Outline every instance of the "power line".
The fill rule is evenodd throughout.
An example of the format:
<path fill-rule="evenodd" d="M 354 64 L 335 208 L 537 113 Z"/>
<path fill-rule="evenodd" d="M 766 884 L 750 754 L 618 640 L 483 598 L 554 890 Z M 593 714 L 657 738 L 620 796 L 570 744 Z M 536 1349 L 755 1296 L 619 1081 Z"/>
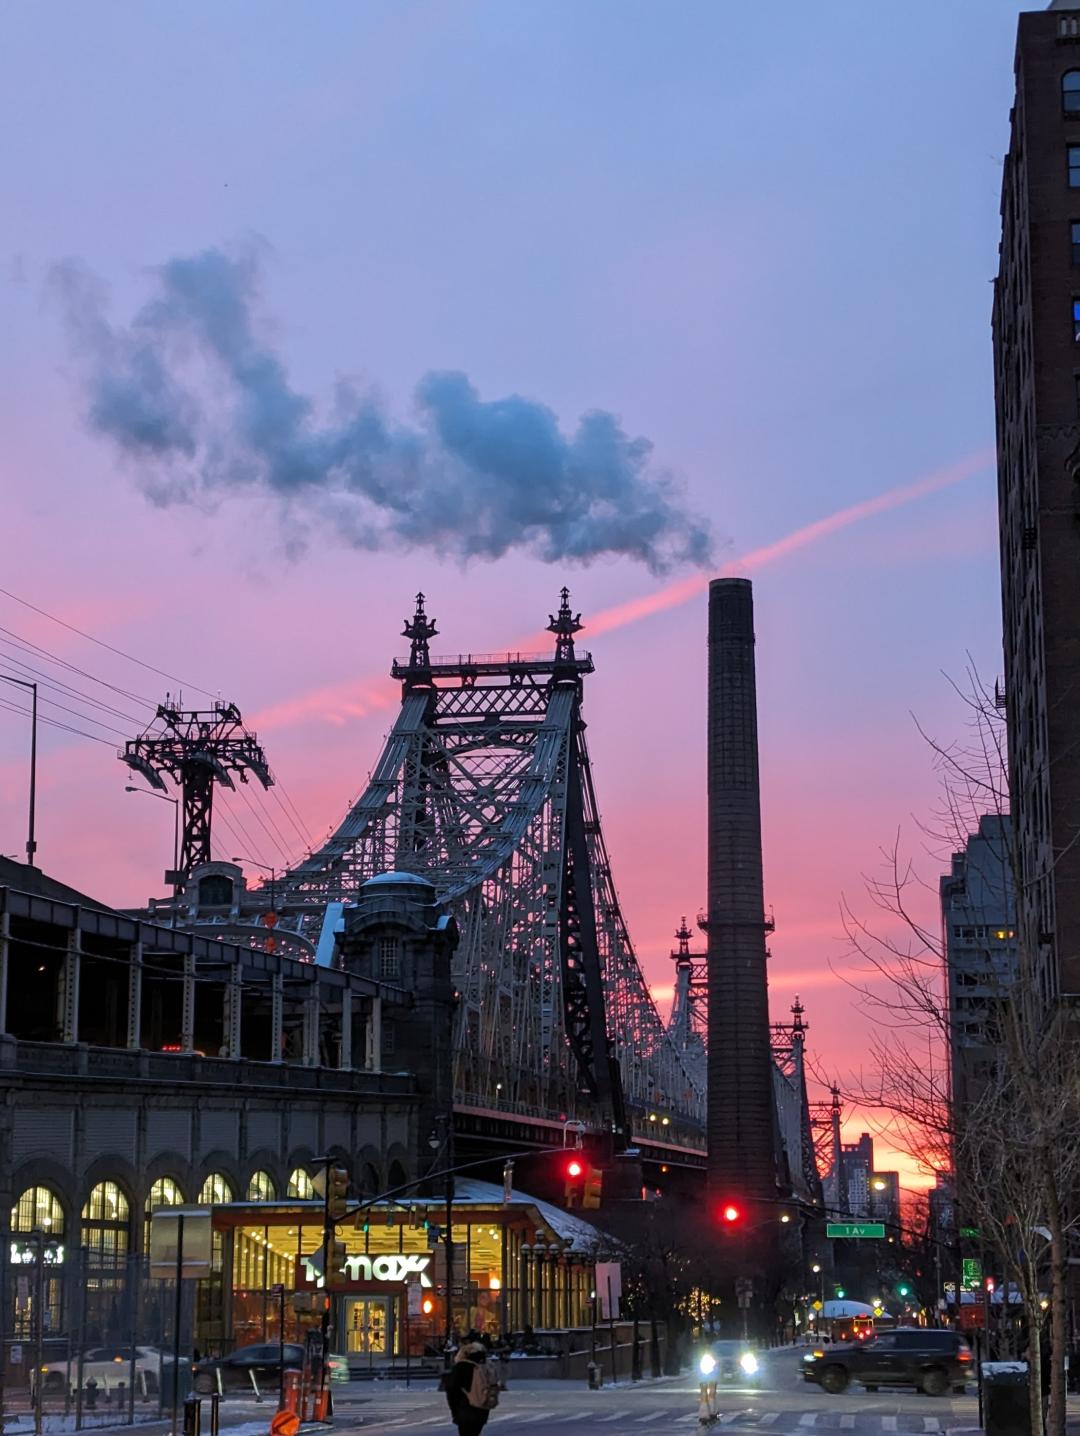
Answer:
<path fill-rule="evenodd" d="M 102 648 L 168 680 L 199 692 L 212 699 L 216 699 L 218 695 L 196 684 L 188 683 L 174 675 L 158 668 L 90 634 L 44 610 L 4 588 L 0 587 L 0 593 L 8 598 Z"/>
<path fill-rule="evenodd" d="M 153 708 L 157 706 L 154 702 L 144 696 L 118 686 L 96 676 L 58 656 L 7 628 L 0 626 L 0 633 L 6 634 L 22 651 L 39 655 L 46 661 L 62 667 L 125 697 Z"/>
<path fill-rule="evenodd" d="M 137 718 L 95 698 L 70 685 L 59 680 L 39 668 L 5 652 L 0 652 L 0 661 L 15 665 L 24 671 L 33 675 L 37 679 L 39 686 L 48 687 L 67 696 L 81 700 L 131 724 L 138 724 L 143 722 L 142 718 Z M 4 640 L 0 639 L 0 649 L 7 646 Z"/>
<path fill-rule="evenodd" d="M 241 791 L 258 820 L 284 857 L 287 867 L 291 861 L 291 841 L 285 837 L 278 826 L 268 800 L 265 795 L 266 790 L 258 790 L 261 796 L 259 803 L 251 796 L 249 790 L 246 786 Z"/>
<path fill-rule="evenodd" d="M 47 705 L 91 723 L 122 738 L 127 737 L 126 732 L 79 709 L 72 708 L 53 699 L 39 693 L 38 701 L 40 705 Z M 18 675 L 5 675 L 0 669 L 0 676 L 14 677 Z"/>
<path fill-rule="evenodd" d="M 270 791 L 286 816 L 293 825 L 306 848 L 310 848 L 312 844 L 311 833 L 284 786 L 275 774 L 275 787 Z"/>
<path fill-rule="evenodd" d="M 37 722 L 49 725 L 103 744 L 111 749 L 115 748 L 114 742 L 70 725 L 58 720 L 47 717 L 39 713 Z M 4 700 L 0 700 L 0 707 L 19 714 L 25 717 L 32 717 L 31 709 L 24 709 Z"/>

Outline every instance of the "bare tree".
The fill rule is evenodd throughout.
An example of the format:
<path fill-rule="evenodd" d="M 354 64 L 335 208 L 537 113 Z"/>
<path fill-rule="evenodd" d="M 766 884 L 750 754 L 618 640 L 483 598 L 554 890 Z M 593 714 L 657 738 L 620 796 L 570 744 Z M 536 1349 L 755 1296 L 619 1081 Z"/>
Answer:
<path fill-rule="evenodd" d="M 1028 1324 L 1033 1430 L 1042 1429 L 1040 1334 L 1047 1318 L 1042 1303 L 1042 1273 L 1049 1277 L 1051 1384 L 1047 1428 L 1052 1436 L 1065 1436 L 1065 1390 L 1067 1234 L 1077 1219 L 1072 1210 L 1080 1179 L 1080 1052 L 1070 1015 L 1044 997 L 1037 953 L 1014 910 L 1008 932 L 1017 934 L 1017 959 L 1007 971 L 987 964 L 978 1009 L 981 1048 L 970 1072 L 953 1072 L 950 1057 L 957 1014 L 950 1010 L 946 940 L 936 921 L 925 917 L 931 892 L 936 920 L 937 892 L 921 879 L 916 862 L 903 854 L 899 836 L 883 853 L 884 872 L 865 881 L 873 915 L 863 918 L 845 901 L 842 915 L 858 971 L 841 973 L 877 1020 L 866 1070 L 846 1086 L 857 1103 L 877 1113 L 882 1135 L 932 1173 L 954 1173 L 965 1220 L 977 1226 L 1022 1295 Z M 1023 899 L 1025 879 L 1009 814 L 1005 724 L 991 694 L 970 669 L 966 689 L 955 689 L 966 705 L 969 732 L 962 744 L 943 746 L 925 735 L 942 777 L 940 807 L 921 828 L 925 853 L 941 861 L 964 844 L 986 815 L 1000 817 L 1000 890 Z"/>

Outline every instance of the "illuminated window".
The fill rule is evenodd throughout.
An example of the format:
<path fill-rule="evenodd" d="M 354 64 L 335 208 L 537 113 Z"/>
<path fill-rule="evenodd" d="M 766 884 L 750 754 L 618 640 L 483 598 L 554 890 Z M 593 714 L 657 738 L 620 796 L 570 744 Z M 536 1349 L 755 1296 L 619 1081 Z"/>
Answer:
<path fill-rule="evenodd" d="M 1080 145 L 1069 145 L 1068 150 L 1068 178 L 1069 186 L 1073 188 L 1080 188 Z"/>
<path fill-rule="evenodd" d="M 397 937 L 382 937 L 379 942 L 379 977 L 383 979 L 397 979 L 400 974 L 400 960 L 399 943 Z"/>
<path fill-rule="evenodd" d="M 219 1204 L 233 1202 L 234 1196 L 230 1183 L 221 1173 L 211 1173 L 206 1178 L 200 1192 L 199 1201 L 204 1204 Z"/>
<path fill-rule="evenodd" d="M 1074 342 L 1080 343 L 1080 299 L 1074 297 L 1072 304 Z"/>
<path fill-rule="evenodd" d="M 149 1251 L 151 1220 L 151 1214 L 157 1207 L 182 1205 L 184 1199 L 179 1185 L 170 1177 L 165 1176 L 154 1182 L 147 1197 L 145 1208 L 145 1227 L 144 1250 Z"/>
<path fill-rule="evenodd" d="M 30 1232 L 39 1229 L 48 1236 L 63 1237 L 65 1225 L 63 1209 L 57 1196 L 49 1187 L 36 1186 L 23 1190 L 11 1212 L 11 1229 L 15 1232 Z"/>
<path fill-rule="evenodd" d="M 1066 72 L 1062 80 L 1062 97 L 1064 113 L 1068 115 L 1080 115 L 1080 70 L 1074 69 Z"/>
<path fill-rule="evenodd" d="M 276 1190 L 272 1179 L 269 1174 L 264 1171 L 257 1171 L 252 1176 L 248 1184 L 247 1197 L 248 1201 L 273 1201 L 276 1197 Z"/>
<path fill-rule="evenodd" d="M 129 1248 L 130 1206 L 126 1196 L 116 1183 L 109 1181 L 98 1184 L 93 1188 L 82 1210 L 82 1242 L 88 1267 L 100 1271 L 117 1270 L 125 1265 Z"/>
<path fill-rule="evenodd" d="M 307 1171 L 299 1167 L 292 1172 L 289 1179 L 287 1193 L 289 1197 L 305 1200 L 314 1198 L 315 1194 L 313 1183 Z"/>

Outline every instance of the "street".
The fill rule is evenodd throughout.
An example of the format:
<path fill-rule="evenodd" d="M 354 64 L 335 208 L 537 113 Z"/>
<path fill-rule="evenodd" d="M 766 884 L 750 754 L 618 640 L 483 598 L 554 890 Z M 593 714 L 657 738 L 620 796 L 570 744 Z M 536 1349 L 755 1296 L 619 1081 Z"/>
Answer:
<path fill-rule="evenodd" d="M 729 1387 L 719 1392 L 720 1430 L 761 1431 L 769 1436 L 801 1436 L 808 1431 L 849 1432 L 856 1436 L 926 1436 L 977 1425 L 976 1395 L 935 1399 L 907 1389 L 871 1394 L 855 1386 L 841 1397 L 831 1397 L 801 1379 L 801 1349 L 785 1348 L 765 1354 L 762 1380 L 754 1387 Z M 549 1381 L 515 1382 L 511 1371 L 509 1386 L 488 1423 L 488 1430 L 526 1426 L 544 1433 L 576 1433 L 595 1425 L 616 1436 L 626 1432 L 674 1430 L 691 1432 L 697 1428 L 698 1388 L 685 1372 L 682 1376 L 590 1391 L 582 1384 Z M 393 1432 L 400 1436 L 453 1430 L 443 1395 L 428 1380 L 409 1389 L 384 1383 L 354 1383 L 335 1393 L 336 1427 L 340 1431 Z M 228 1403 L 227 1422 L 255 1420 L 261 1409 L 246 1401 Z"/>

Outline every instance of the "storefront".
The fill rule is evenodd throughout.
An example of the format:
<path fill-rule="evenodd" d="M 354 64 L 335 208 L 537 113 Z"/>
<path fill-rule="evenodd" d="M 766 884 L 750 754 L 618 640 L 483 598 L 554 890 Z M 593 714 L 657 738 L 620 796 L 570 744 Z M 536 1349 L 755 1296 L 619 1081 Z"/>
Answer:
<path fill-rule="evenodd" d="M 589 1325 L 595 1230 L 582 1220 L 517 1192 L 505 1203 L 501 1188 L 483 1182 L 461 1181 L 452 1207 L 449 1295 L 447 1281 L 446 1203 L 434 1197 L 379 1204 L 337 1226 L 337 1237 L 345 1252 L 325 1285 L 322 1268 L 322 1203 L 316 1200 L 233 1203 L 212 1207 L 212 1222 L 223 1256 L 225 1330 L 196 1330 L 196 1342 L 204 1351 L 278 1339 L 283 1323 L 285 1340 L 300 1340 L 304 1329 L 318 1323 L 328 1294 L 333 1305 L 334 1347 L 340 1352 L 371 1361 L 429 1352 L 442 1345 L 450 1300 L 450 1328 L 491 1333 L 552 1330 Z"/>

